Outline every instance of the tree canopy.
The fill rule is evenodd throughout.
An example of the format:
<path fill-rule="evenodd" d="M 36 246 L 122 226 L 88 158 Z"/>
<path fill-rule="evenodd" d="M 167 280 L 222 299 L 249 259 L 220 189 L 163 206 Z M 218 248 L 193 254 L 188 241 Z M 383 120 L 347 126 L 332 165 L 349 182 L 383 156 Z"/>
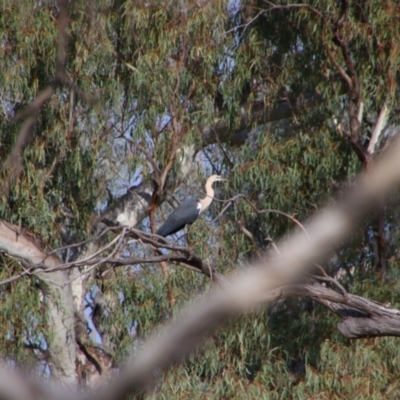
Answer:
<path fill-rule="evenodd" d="M 307 234 L 306 219 L 343 195 L 359 172 L 369 173 L 371 163 L 391 144 L 399 129 L 400 4 L 389 0 L 306 0 L 300 3 L 285 0 L 193 1 L 92 0 L 83 2 L 55 1 L 0 1 L 0 197 L 0 356 L 11 366 L 31 366 L 34 376 L 67 385 L 95 388 L 113 379 L 129 355 L 133 355 L 150 333 L 178 314 L 183 304 L 224 283 L 225 277 L 243 270 L 264 253 L 279 254 L 276 243 L 294 229 Z M 204 346 L 182 363 L 168 370 L 148 398 L 341 398 L 398 398 L 399 353 L 396 336 L 400 336 L 398 286 L 400 232 L 397 190 L 387 204 L 379 204 L 347 242 L 337 248 L 333 257 L 302 280 L 303 291 L 286 290 L 284 300 L 278 296 L 262 309 L 229 322 L 209 338 Z M 151 236 L 179 203 L 196 194 L 203 195 L 205 179 L 214 172 L 229 180 L 216 188 L 216 199 L 201 219 L 165 242 Z M 378 303 L 376 314 L 369 312 Z"/>

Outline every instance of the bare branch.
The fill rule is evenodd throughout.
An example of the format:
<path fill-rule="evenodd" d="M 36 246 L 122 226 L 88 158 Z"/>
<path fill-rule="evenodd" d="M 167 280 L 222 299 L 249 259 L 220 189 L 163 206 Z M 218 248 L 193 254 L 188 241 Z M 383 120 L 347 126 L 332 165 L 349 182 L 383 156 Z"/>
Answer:
<path fill-rule="evenodd" d="M 376 146 L 383 131 L 386 125 L 387 119 L 390 111 L 388 107 L 386 101 L 380 111 L 379 115 L 374 128 L 372 132 L 370 141 L 367 149 L 368 153 L 372 155 L 375 151 Z"/>
<path fill-rule="evenodd" d="M 226 282 L 224 276 L 216 271 L 213 267 L 205 262 L 188 248 L 175 245 L 164 238 L 160 236 L 149 233 L 132 228 L 128 230 L 126 227 L 108 228 L 104 231 L 117 230 L 123 230 L 114 239 L 92 254 L 86 256 L 84 259 L 76 260 L 72 262 L 61 263 L 54 253 L 66 248 L 70 248 L 83 245 L 81 243 L 96 242 L 104 235 L 104 232 L 84 242 L 73 245 L 65 246 L 46 254 L 41 251 L 31 242 L 25 237 L 18 227 L 10 226 L 11 235 L 15 235 L 21 247 L 13 251 L 12 246 L 15 246 L 15 241 L 8 239 L 8 242 L 3 245 L 1 239 L 4 234 L 1 229 L 2 224 L 6 227 L 10 225 L 0 221 L 0 250 L 6 251 L 8 255 L 12 256 L 23 261 L 27 266 L 22 273 L 18 274 L 0 282 L 0 286 L 4 285 L 29 275 L 36 274 L 42 279 L 45 275 L 60 271 L 67 271 L 71 269 L 83 266 L 88 268 L 83 273 L 73 277 L 73 279 L 65 280 L 59 288 L 64 288 L 74 280 L 88 273 L 101 264 L 111 264 L 113 268 L 130 265 L 151 264 L 165 262 L 169 262 L 174 263 L 203 274 L 209 277 L 218 284 L 222 285 Z M 175 254 L 162 255 L 145 258 L 114 258 L 115 254 L 120 248 L 124 239 L 129 237 L 133 238 L 156 249 L 163 248 L 173 251 Z M 29 258 L 27 252 L 29 244 L 39 255 L 35 258 Z M 112 248 L 111 253 L 103 257 L 99 256 L 106 252 Z"/>
<path fill-rule="evenodd" d="M 55 75 L 52 83 L 46 88 L 42 90 L 34 101 L 23 112 L 16 116 L 15 120 L 20 120 L 26 118 L 11 152 L 1 167 L 5 177 L 1 191 L 7 191 L 10 183 L 14 179 L 19 175 L 22 169 L 22 158 L 23 152 L 26 147 L 33 139 L 33 130 L 40 112 L 43 106 L 55 92 L 56 88 L 62 84 L 65 76 L 65 70 L 66 52 L 68 35 L 67 31 L 68 25 L 68 0 L 58 0 L 57 4 L 59 12 L 58 18 L 59 34 L 59 40 L 55 63 Z"/>
<path fill-rule="evenodd" d="M 218 220 L 229 207 L 230 205 L 234 203 L 238 200 L 242 199 L 247 202 L 254 211 L 258 214 L 275 213 L 283 216 L 291 220 L 295 224 L 303 231 L 306 236 L 308 235 L 307 231 L 303 224 L 300 223 L 296 218 L 291 215 L 280 210 L 268 209 L 262 209 L 260 210 L 255 207 L 253 203 L 249 200 L 247 196 L 242 194 L 238 194 L 231 198 L 226 200 L 222 200 L 214 199 L 214 201 L 225 203 L 227 204 L 216 217 L 211 222 L 211 224 Z"/>
<path fill-rule="evenodd" d="M 18 177 L 22 169 L 22 155 L 25 148 L 33 138 L 33 128 L 36 123 L 40 111 L 43 106 L 53 94 L 55 89 L 51 85 L 41 92 L 35 100 L 31 103 L 26 112 L 28 116 L 21 128 L 16 141 L 10 154 L 9 154 L 2 167 L 4 173 L 5 170 L 8 177 L 8 182 L 12 178 Z M 7 180 L 2 190 L 8 190 Z"/>
<path fill-rule="evenodd" d="M 117 51 L 113 50 L 112 53 L 119 61 L 129 69 L 136 73 L 140 72 L 139 71 L 138 69 L 133 66 L 129 63 L 124 60 L 123 57 L 118 54 Z"/>
<path fill-rule="evenodd" d="M 337 60 L 337 59 L 327 44 L 325 44 L 325 50 L 328 56 L 328 57 L 337 70 L 340 75 L 346 83 L 350 91 L 352 89 L 353 85 L 352 81 L 350 77 L 346 72 L 345 70 L 340 64 Z"/>
<path fill-rule="evenodd" d="M 281 5 L 277 5 L 269 1 L 264 0 L 264 3 L 269 4 L 270 8 L 263 10 L 259 11 L 258 14 L 246 23 L 235 27 L 225 32 L 225 34 L 229 34 L 229 33 L 237 31 L 239 29 L 244 28 L 241 35 L 242 37 L 251 24 L 252 24 L 257 20 L 263 15 L 272 11 L 279 10 L 301 9 L 305 9 L 316 15 L 323 20 L 323 15 L 319 11 L 313 7 L 307 4 L 297 4 Z"/>
<path fill-rule="evenodd" d="M 240 112 L 238 125 L 233 132 L 229 121 L 222 119 L 218 119 L 210 125 L 201 128 L 202 140 L 201 146 L 204 147 L 217 142 L 228 142 L 233 145 L 241 145 L 248 139 L 249 131 L 255 125 L 260 125 L 293 117 L 299 110 L 303 110 L 317 103 L 322 100 L 322 96 L 317 90 L 310 93 L 305 93 L 294 99 L 285 99 L 278 102 L 272 107 L 265 105 L 264 101 L 257 102 L 252 104 L 249 111 L 247 105 L 241 108 Z"/>
<path fill-rule="evenodd" d="M 400 311 L 383 305 L 374 301 L 355 295 L 347 293 L 344 295 L 319 284 L 303 284 L 299 285 L 290 285 L 275 289 L 267 293 L 264 300 L 268 302 L 272 302 L 294 296 L 300 296 L 309 297 L 327 307 L 342 319 L 338 324 L 339 331 L 345 336 L 349 338 L 358 338 L 384 336 L 400 336 Z"/>

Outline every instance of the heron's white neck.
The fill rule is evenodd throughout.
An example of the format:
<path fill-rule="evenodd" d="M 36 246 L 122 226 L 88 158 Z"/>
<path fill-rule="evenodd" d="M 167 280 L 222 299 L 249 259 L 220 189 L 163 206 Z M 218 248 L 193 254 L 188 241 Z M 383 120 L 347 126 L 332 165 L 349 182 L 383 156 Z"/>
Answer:
<path fill-rule="evenodd" d="M 212 187 L 213 181 L 207 181 L 206 185 L 205 186 L 206 192 L 206 196 L 204 199 L 200 199 L 199 201 L 201 205 L 200 213 L 206 210 L 210 205 L 214 197 L 214 190 Z"/>

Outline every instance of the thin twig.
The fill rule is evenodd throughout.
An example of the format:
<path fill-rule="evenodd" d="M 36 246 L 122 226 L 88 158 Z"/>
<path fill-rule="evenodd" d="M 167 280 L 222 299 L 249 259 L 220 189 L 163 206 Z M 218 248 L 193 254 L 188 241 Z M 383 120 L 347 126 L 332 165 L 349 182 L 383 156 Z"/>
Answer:
<path fill-rule="evenodd" d="M 345 289 L 338 281 L 333 278 L 326 275 L 324 276 L 315 275 L 311 275 L 311 277 L 317 280 L 321 280 L 327 282 L 329 282 L 333 284 L 339 288 L 342 293 L 343 296 L 346 297 L 348 296 L 348 292 Z"/>
<path fill-rule="evenodd" d="M 109 255 L 100 261 L 96 263 L 88 269 L 75 277 L 64 283 L 63 286 L 64 287 L 71 283 L 73 281 L 87 274 L 101 264 L 108 262 L 115 254 L 120 248 L 120 247 L 125 236 L 125 232 L 126 228 L 124 228 L 123 232 L 116 238 L 118 238 L 118 242 L 114 248 Z"/>

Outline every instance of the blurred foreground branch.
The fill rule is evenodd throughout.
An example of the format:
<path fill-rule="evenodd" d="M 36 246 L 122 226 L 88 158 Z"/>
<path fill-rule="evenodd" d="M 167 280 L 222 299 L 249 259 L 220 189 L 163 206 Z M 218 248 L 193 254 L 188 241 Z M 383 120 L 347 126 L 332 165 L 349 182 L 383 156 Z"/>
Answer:
<path fill-rule="evenodd" d="M 68 0 L 57 0 L 58 14 L 58 23 L 59 33 L 58 46 L 55 59 L 55 72 L 54 77 L 50 84 L 40 92 L 27 108 L 15 116 L 15 121 L 23 120 L 25 119 L 10 153 L 2 165 L 1 169 L 4 176 L 4 181 L 0 192 L 7 192 L 9 186 L 13 180 L 18 177 L 22 170 L 22 159 L 24 150 L 34 138 L 34 129 L 40 113 L 44 105 L 53 95 L 58 87 L 63 84 L 65 73 L 65 68 L 68 39 Z"/>
<path fill-rule="evenodd" d="M 361 176 L 355 186 L 340 203 L 320 213 L 308 223 L 309 239 L 302 234 L 293 235 L 280 245 L 282 256 L 267 259 L 235 277 L 224 290 L 215 291 L 201 300 L 194 306 L 184 311 L 180 320 L 167 327 L 161 336 L 153 337 L 135 357 L 131 364 L 121 373 L 119 378 L 89 398 L 94 400 L 123 399 L 129 394 L 143 390 L 154 381 L 156 369 L 166 367 L 185 356 L 199 344 L 207 334 L 229 317 L 251 310 L 265 299 L 269 291 L 294 281 L 316 262 L 320 261 L 329 255 L 340 241 L 349 236 L 366 212 L 390 192 L 392 188 L 400 182 L 400 142 L 398 139 L 385 154 L 383 158 L 373 166 L 368 176 Z"/>
<path fill-rule="evenodd" d="M 384 334 L 385 324 L 391 319 L 397 321 L 400 312 L 363 298 L 345 293 L 340 293 L 319 284 L 294 284 L 300 277 L 303 281 L 307 270 L 331 254 L 336 246 L 350 235 L 365 214 L 376 206 L 400 181 L 400 140 L 396 140 L 372 167 L 367 175 L 362 175 L 341 202 L 319 213 L 306 224 L 308 236 L 301 232 L 293 235 L 278 245 L 281 255 L 265 258 L 247 270 L 239 274 L 220 290 L 215 290 L 197 301 L 196 305 L 185 310 L 180 319 L 165 327 L 164 331 L 151 339 L 137 353 L 132 361 L 120 374 L 118 378 L 97 392 L 76 398 L 85 399 L 108 400 L 125 399 L 128 395 L 150 388 L 158 374 L 159 369 L 167 367 L 180 359 L 198 346 L 206 335 L 227 319 L 238 314 L 250 311 L 261 304 L 293 295 L 308 296 L 321 303 L 343 318 L 339 325 L 340 332 L 349 337 L 358 337 L 369 336 L 365 333 L 376 328 L 376 335 Z M 132 231 L 131 236 L 150 244 L 160 243 L 161 238 L 144 236 Z M 167 248 L 171 245 L 166 241 L 161 246 Z M 190 260 L 190 253 L 185 256 Z M 50 261 L 47 255 L 46 262 Z"/>

